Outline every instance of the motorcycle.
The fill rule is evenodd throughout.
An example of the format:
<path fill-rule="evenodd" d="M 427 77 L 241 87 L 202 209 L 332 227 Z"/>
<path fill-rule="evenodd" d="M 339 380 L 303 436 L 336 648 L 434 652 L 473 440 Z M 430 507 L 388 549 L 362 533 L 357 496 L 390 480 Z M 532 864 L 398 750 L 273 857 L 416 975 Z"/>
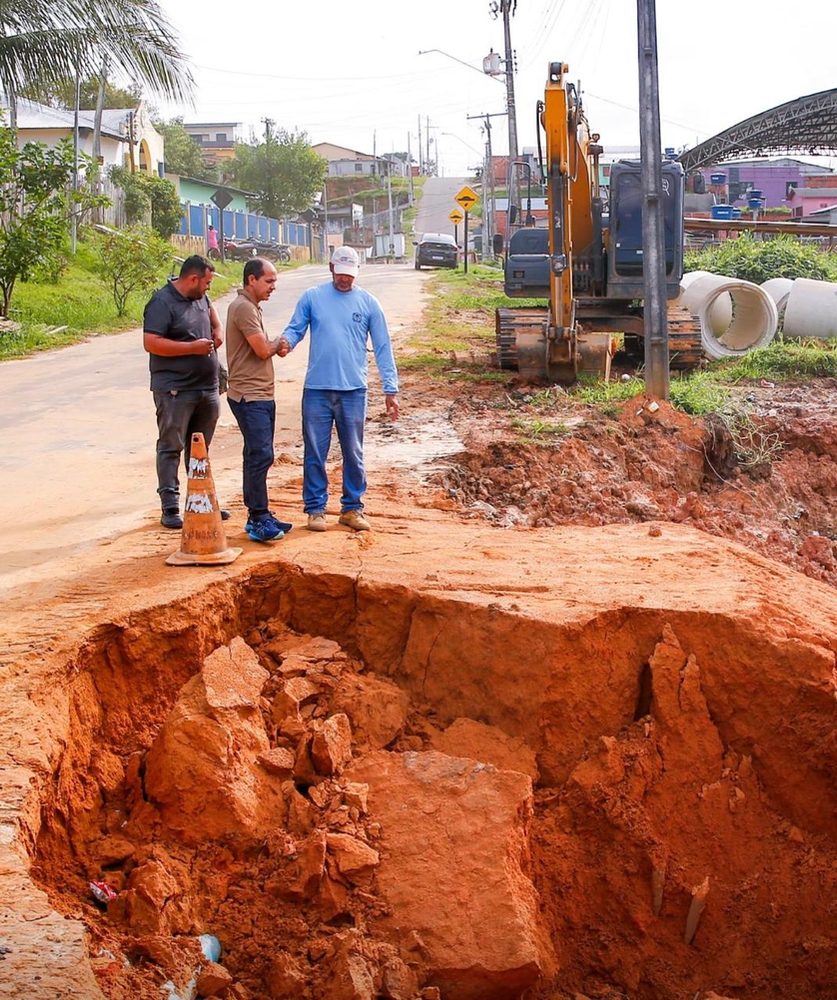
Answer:
<path fill-rule="evenodd" d="M 263 241 L 255 240 L 254 242 L 258 250 L 258 255 L 273 261 L 288 263 L 291 259 L 290 249 L 288 245 L 284 245 L 272 240 Z"/>

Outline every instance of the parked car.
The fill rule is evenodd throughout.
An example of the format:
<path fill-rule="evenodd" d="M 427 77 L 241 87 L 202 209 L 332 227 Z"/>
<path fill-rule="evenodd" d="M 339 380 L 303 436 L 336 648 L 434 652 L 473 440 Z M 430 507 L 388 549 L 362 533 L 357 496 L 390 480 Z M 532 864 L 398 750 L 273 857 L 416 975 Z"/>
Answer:
<path fill-rule="evenodd" d="M 441 233 L 426 233 L 417 241 L 413 241 L 415 248 L 415 268 L 420 270 L 422 266 L 456 268 L 458 260 L 459 249 L 452 235 Z"/>

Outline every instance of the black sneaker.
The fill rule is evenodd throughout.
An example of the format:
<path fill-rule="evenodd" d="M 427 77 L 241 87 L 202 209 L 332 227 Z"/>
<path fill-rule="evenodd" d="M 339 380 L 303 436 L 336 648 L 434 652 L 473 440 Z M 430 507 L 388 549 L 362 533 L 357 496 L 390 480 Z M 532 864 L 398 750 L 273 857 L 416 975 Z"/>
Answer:
<path fill-rule="evenodd" d="M 177 508 L 171 508 L 162 510 L 161 523 L 165 528 L 179 530 L 183 528 L 183 520 Z"/>
<path fill-rule="evenodd" d="M 220 512 L 222 521 L 228 521 L 231 517 L 231 513 L 229 510 L 223 509 Z"/>

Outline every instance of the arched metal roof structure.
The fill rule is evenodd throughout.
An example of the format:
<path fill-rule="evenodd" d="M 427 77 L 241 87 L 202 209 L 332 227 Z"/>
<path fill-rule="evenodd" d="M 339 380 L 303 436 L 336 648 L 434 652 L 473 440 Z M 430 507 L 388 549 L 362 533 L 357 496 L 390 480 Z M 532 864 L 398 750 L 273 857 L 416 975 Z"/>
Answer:
<path fill-rule="evenodd" d="M 837 152 L 837 88 L 801 97 L 758 114 L 737 124 L 682 154 L 679 158 L 686 172 L 749 155 L 764 155 L 804 150 L 808 155 Z"/>

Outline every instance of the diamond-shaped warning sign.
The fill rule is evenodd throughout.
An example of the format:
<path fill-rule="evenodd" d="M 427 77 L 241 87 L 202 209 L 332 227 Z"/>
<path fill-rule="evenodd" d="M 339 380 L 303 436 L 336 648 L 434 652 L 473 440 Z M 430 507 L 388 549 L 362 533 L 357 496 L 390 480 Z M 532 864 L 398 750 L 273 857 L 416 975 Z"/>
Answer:
<path fill-rule="evenodd" d="M 456 226 L 463 221 L 464 217 L 463 213 L 458 209 L 454 209 L 449 213 L 449 218 Z"/>
<path fill-rule="evenodd" d="M 460 206 L 463 210 L 468 211 L 479 201 L 479 197 L 469 186 L 464 186 L 454 199 Z"/>

